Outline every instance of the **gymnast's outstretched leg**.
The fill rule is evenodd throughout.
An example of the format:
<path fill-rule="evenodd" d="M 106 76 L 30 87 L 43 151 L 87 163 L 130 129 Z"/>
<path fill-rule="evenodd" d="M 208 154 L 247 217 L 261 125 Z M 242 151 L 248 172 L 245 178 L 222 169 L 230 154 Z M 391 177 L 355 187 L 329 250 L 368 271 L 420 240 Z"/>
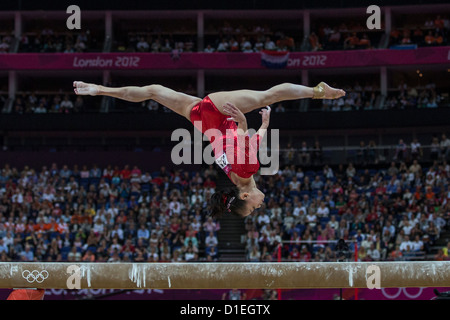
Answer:
<path fill-rule="evenodd" d="M 99 95 L 103 95 L 113 97 L 132 102 L 140 102 L 151 99 L 155 101 L 190 120 L 190 112 L 193 106 L 194 106 L 203 99 L 178 92 L 160 85 L 150 85 L 141 87 L 135 86 L 130 86 L 115 88 L 99 85 L 81 82 L 82 81 L 73 81 L 74 91 L 77 95 L 90 95 L 94 96 Z"/>
<path fill-rule="evenodd" d="M 321 83 L 314 88 L 290 83 L 285 83 L 277 85 L 269 89 L 264 91 L 246 90 L 226 91 L 209 94 L 211 100 L 219 110 L 223 113 L 223 107 L 226 103 L 230 103 L 236 106 L 244 114 L 251 111 L 279 102 L 287 100 L 294 100 L 307 98 L 324 99 L 336 99 L 345 95 L 345 91 L 341 89 L 336 89 L 331 87 L 322 81 Z"/>

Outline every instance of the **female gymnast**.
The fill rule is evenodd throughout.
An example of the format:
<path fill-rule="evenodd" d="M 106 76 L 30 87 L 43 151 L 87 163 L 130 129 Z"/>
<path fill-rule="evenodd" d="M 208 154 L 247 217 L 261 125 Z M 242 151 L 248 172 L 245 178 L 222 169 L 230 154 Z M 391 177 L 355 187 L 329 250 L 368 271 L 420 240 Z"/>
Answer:
<path fill-rule="evenodd" d="M 78 81 L 73 81 L 74 90 L 77 95 L 103 95 L 134 102 L 140 102 L 151 99 L 168 108 L 192 122 L 196 128 L 208 137 L 213 148 L 216 162 L 232 182 L 230 186 L 221 190 L 217 188 L 211 199 L 211 216 L 219 217 L 227 213 L 245 217 L 249 215 L 263 204 L 264 195 L 256 186 L 253 176 L 259 169 L 257 154 L 259 143 L 269 125 L 270 117 L 270 105 L 282 101 L 308 98 L 319 99 L 336 99 L 345 95 L 343 90 L 333 88 L 323 82 L 314 87 L 310 87 L 288 83 L 277 85 L 265 91 L 243 90 L 217 92 L 210 94 L 203 99 L 178 92 L 160 85 L 150 85 L 141 87 L 131 86 L 115 88 Z M 262 124 L 259 130 L 250 138 L 247 131 L 247 123 L 244 114 L 268 106 L 261 110 Z M 220 129 L 221 137 L 211 134 L 209 129 Z M 232 149 L 231 154 L 226 149 Z"/>

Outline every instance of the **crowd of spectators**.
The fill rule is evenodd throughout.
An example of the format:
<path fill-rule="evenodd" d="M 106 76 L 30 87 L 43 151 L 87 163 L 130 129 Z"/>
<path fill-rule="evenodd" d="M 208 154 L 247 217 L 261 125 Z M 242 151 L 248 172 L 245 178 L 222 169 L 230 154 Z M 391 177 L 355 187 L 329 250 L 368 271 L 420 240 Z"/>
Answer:
<path fill-rule="evenodd" d="M 37 114 L 50 113 L 75 113 L 83 111 L 85 108 L 84 98 L 81 96 L 76 96 L 72 94 L 41 94 L 34 92 L 22 92 L 15 98 L 12 108 L 12 113 L 19 114 L 28 114 L 33 113 Z"/>
<path fill-rule="evenodd" d="M 346 159 L 353 167 L 353 164 L 364 168 L 370 166 L 384 165 L 389 164 L 393 161 L 399 164 L 402 169 L 407 168 L 405 163 L 420 162 L 427 162 L 442 161 L 444 168 L 450 159 L 450 139 L 445 132 L 440 135 L 433 135 L 429 141 L 421 141 L 416 137 L 408 141 L 400 138 L 396 144 L 378 146 L 373 139 L 368 140 L 360 140 L 359 144 L 345 147 L 348 153 Z M 305 141 L 294 147 L 290 141 L 283 146 L 282 159 L 282 165 L 300 165 L 305 167 L 318 166 L 323 166 L 326 162 L 325 152 L 319 140 L 315 140 L 313 144 L 309 144 Z M 326 166 L 324 173 L 328 168 Z"/>
<path fill-rule="evenodd" d="M 296 51 L 296 45 L 294 37 L 288 34 L 288 31 L 274 31 L 272 27 L 268 25 L 252 25 L 248 26 L 238 25 L 234 25 L 226 20 L 221 27 L 207 27 L 205 32 L 206 36 L 206 45 L 205 52 L 244 52 L 246 53 L 259 52 L 263 50 L 274 51 Z"/>
<path fill-rule="evenodd" d="M 312 21 L 312 31 L 308 36 L 305 47 L 300 48 L 300 43 L 303 37 L 301 29 L 292 29 L 267 24 L 256 24 L 251 21 L 245 22 L 224 21 L 220 24 L 208 23 L 205 28 L 204 33 L 205 52 L 258 52 L 262 50 L 299 51 L 369 49 L 378 48 L 384 32 L 384 25 L 379 29 L 369 30 L 363 21 L 354 21 L 347 19 L 341 22 Z M 181 23 L 177 28 L 156 26 L 152 27 L 150 31 L 143 30 L 116 35 L 114 51 L 141 52 L 197 52 L 197 29 L 185 26 Z M 73 52 L 102 51 L 103 39 L 93 35 L 90 30 L 78 32 L 56 31 L 50 27 L 46 27 L 38 31 L 24 32 L 19 41 L 19 52 Z M 393 27 L 389 35 L 388 47 L 393 47 L 399 45 L 437 46 L 447 45 L 450 26 L 449 17 L 437 14 L 435 18 L 423 18 L 423 23 L 406 23 Z M 9 52 L 13 40 L 11 36 L 5 34 L 0 40 L 0 53 Z"/>
<path fill-rule="evenodd" d="M 332 100 L 327 99 L 321 100 L 321 105 L 319 106 L 321 111 L 347 111 L 370 110 L 376 109 L 376 105 L 377 99 L 381 96 L 379 85 L 375 82 L 369 82 L 361 83 L 357 81 L 352 85 L 347 84 L 342 87 L 346 91 L 346 95 L 338 99 Z M 341 87 L 336 84 L 332 84 L 336 87 Z"/>
<path fill-rule="evenodd" d="M 212 45 L 210 42 L 204 50 L 204 51 L 209 53 L 216 52 L 241 52 L 248 53 L 259 52 L 263 50 L 270 51 L 293 51 L 295 48 L 295 44 L 294 39 L 283 34 L 279 35 L 276 40 L 271 37 L 262 34 L 251 38 L 244 36 L 221 37 L 219 41 L 215 41 Z"/>
<path fill-rule="evenodd" d="M 151 34 L 143 32 L 137 33 L 129 33 L 126 37 L 126 41 L 118 41 L 116 48 L 117 51 L 137 52 L 168 53 L 172 53 L 193 52 L 197 51 L 195 42 L 192 36 L 186 35 L 182 36 L 162 34 Z"/>
<path fill-rule="evenodd" d="M 333 100 L 322 100 L 312 101 L 309 110 L 332 111 L 384 110 L 397 109 L 436 108 L 446 104 L 443 94 L 439 93 L 434 82 L 430 81 L 425 86 L 409 86 L 402 80 L 397 87 L 389 90 L 386 98 L 381 101 L 381 94 L 379 86 L 376 82 L 364 81 L 361 82 L 357 81 L 352 85 L 348 84 L 341 87 L 348 93 L 343 97 Z M 85 97 L 67 93 L 51 93 L 47 94 L 32 92 L 19 92 L 12 106 L 12 113 L 20 114 L 27 113 L 65 113 L 80 112 L 84 110 L 86 105 Z M 273 106 L 274 112 L 282 112 L 298 110 L 297 104 L 289 102 L 278 103 Z M 143 108 L 137 107 L 136 109 L 142 111 L 146 110 L 151 111 L 162 111 L 167 110 L 154 101 L 150 100 L 142 103 Z M 195 95 L 195 87 L 189 84 L 186 88 L 180 89 L 183 92 L 188 92 Z M 340 87 L 338 84 L 330 83 L 331 86 Z"/>
<path fill-rule="evenodd" d="M 354 21 L 348 21 L 336 24 L 320 23 L 318 27 L 314 27 L 308 37 L 308 50 L 312 51 L 329 50 L 373 49 L 379 47 L 384 31 L 383 24 L 379 30 L 368 30 L 366 25 L 360 22 Z M 420 24 L 393 27 L 389 35 L 389 41 L 388 46 L 393 47 L 399 45 L 438 46 L 447 45 L 450 26 L 449 19 L 445 16 L 437 15 L 435 19 L 425 19 L 424 23 Z"/>
<path fill-rule="evenodd" d="M 405 109 L 432 108 L 436 108 L 446 104 L 444 96 L 436 87 L 436 84 L 430 80 L 427 84 L 419 86 L 411 86 L 402 80 L 396 88 L 389 89 L 386 97 L 382 97 L 379 85 L 375 82 L 361 82 L 357 81 L 352 85 L 347 84 L 342 86 L 346 92 L 346 96 L 333 100 L 323 100 L 315 102 L 313 101 L 311 107 L 314 110 L 327 111 L 351 111 Z M 337 87 L 342 87 L 337 84 L 331 84 Z"/>
<path fill-rule="evenodd" d="M 79 53 L 93 51 L 101 51 L 98 45 L 96 37 L 92 36 L 89 30 L 78 32 L 77 33 L 64 31 L 65 32 L 56 31 L 51 28 L 43 28 L 42 30 L 35 32 L 23 33 L 20 39 L 19 46 L 19 52 L 29 52 L 52 53 Z"/>
<path fill-rule="evenodd" d="M 403 81 L 401 81 L 398 86 L 396 90 L 389 92 L 384 104 L 384 109 L 401 109 L 424 108 L 436 108 L 440 106 L 443 101 L 443 97 L 436 89 L 435 83 L 431 81 L 424 86 L 409 86 Z"/>
<path fill-rule="evenodd" d="M 140 262 L 218 260 L 217 235 L 220 225 L 206 214 L 208 200 L 215 185 L 209 177 L 215 173 L 207 170 L 204 175 L 179 170 L 170 172 L 163 167 L 157 172 L 143 172 L 137 167 L 126 166 L 122 168 L 109 166 L 101 169 L 95 165 L 70 168 L 66 165 L 59 167 L 55 164 L 36 170 L 27 166 L 20 170 L 7 164 L 0 171 L 0 261 L 105 261 L 109 262 L 126 261 Z"/>
<path fill-rule="evenodd" d="M 255 26 L 245 27 L 241 25 L 232 26 L 229 22 L 225 21 L 222 27 L 214 27 L 208 26 L 205 31 L 205 47 L 203 51 L 208 53 L 217 52 L 258 52 L 262 50 L 277 51 L 295 51 L 295 42 L 293 37 L 288 36 L 282 31 L 273 32 L 267 25 L 263 27 L 259 26 Z M 199 50 L 193 35 L 195 32 L 184 32 L 169 34 L 160 29 L 156 29 L 159 31 L 152 30 L 152 32 L 136 32 L 128 33 L 126 42 L 120 40 L 116 50 L 120 51 L 149 52 L 157 53 L 160 52 L 178 53 L 185 52 L 195 52 Z"/>
<path fill-rule="evenodd" d="M 39 170 L 25 166 L 21 171 L 6 164 L 0 172 L 0 261 L 104 261 L 108 262 L 129 261 L 143 262 L 218 261 L 220 257 L 218 232 L 221 223 L 209 217 L 208 200 L 216 187 L 217 171 L 211 166 L 200 172 L 161 169 L 154 172 L 141 171 L 138 167 L 89 167 L 46 165 Z M 247 257 L 248 261 L 270 261 L 278 259 L 279 251 L 283 260 L 296 261 L 336 261 L 335 241 L 339 239 L 350 241 L 350 253 L 354 248 L 354 241 L 358 243 L 358 257 L 361 261 L 411 259 L 448 259 L 449 244 L 442 246 L 434 253 L 441 234 L 449 230 L 450 204 L 448 152 L 442 152 L 430 167 L 422 167 L 420 158 L 411 162 L 395 161 L 380 169 L 349 164 L 335 167 L 324 165 L 322 170 L 304 170 L 294 165 L 287 165 L 273 176 L 255 176 L 256 184 L 266 195 L 266 204 L 244 220 Z"/>
<path fill-rule="evenodd" d="M 331 50 L 371 49 L 377 48 L 383 32 L 383 28 L 379 30 L 368 30 L 366 25 L 357 21 L 346 20 L 340 23 L 331 24 L 327 23 L 316 23 L 317 26 L 313 26 L 312 31 L 308 37 L 308 48 L 310 51 Z"/>
<path fill-rule="evenodd" d="M 257 183 L 268 199 L 264 209 L 260 209 L 257 214 L 246 218 L 246 251 L 248 261 L 278 261 L 280 252 L 282 261 L 336 261 L 338 257 L 335 249 L 337 239 L 348 240 L 349 250 L 347 259 L 355 259 L 355 241 L 357 245 L 357 259 L 363 261 L 427 259 L 432 260 L 449 260 L 450 242 L 434 250 L 441 234 L 449 230 L 450 212 L 450 192 L 449 187 L 450 167 L 445 160 L 436 160 L 430 168 L 423 167 L 418 160 L 407 163 L 403 162 L 394 162 L 389 166 L 379 169 L 373 169 L 369 166 L 362 169 L 350 163 L 333 169 L 325 164 L 322 170 L 306 171 L 293 165 L 287 165 L 275 175 L 257 179 Z"/>
<path fill-rule="evenodd" d="M 450 29 L 450 20 L 446 17 L 438 15 L 433 19 L 426 19 L 422 24 L 418 24 L 414 26 L 407 26 L 400 28 L 393 28 L 390 34 L 389 43 L 390 46 L 403 45 L 432 46 L 442 46 L 448 44 L 448 37 Z"/>

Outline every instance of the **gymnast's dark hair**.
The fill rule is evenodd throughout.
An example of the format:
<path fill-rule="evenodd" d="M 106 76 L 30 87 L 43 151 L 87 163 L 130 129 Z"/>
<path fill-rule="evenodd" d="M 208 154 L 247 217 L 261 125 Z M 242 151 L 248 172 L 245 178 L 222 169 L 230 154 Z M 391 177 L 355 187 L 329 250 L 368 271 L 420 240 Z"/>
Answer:
<path fill-rule="evenodd" d="M 246 201 L 239 198 L 240 191 L 232 181 L 228 177 L 221 168 L 216 165 L 215 166 L 218 173 L 215 192 L 211 197 L 210 202 L 211 216 L 214 218 L 220 218 L 227 215 L 231 215 L 242 216 L 242 212 L 245 207 Z"/>

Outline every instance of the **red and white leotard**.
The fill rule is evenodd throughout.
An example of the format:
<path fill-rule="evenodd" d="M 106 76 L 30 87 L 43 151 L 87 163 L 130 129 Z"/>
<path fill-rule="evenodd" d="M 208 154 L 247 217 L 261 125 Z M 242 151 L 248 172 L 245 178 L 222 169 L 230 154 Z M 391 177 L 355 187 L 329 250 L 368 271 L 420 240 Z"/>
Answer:
<path fill-rule="evenodd" d="M 190 115 L 190 119 L 196 128 L 208 137 L 213 149 L 216 163 L 222 168 L 229 178 L 232 171 L 238 176 L 244 178 L 248 178 L 255 174 L 259 169 L 260 165 L 257 159 L 257 150 L 258 152 L 261 137 L 256 133 L 252 136 L 238 137 L 237 130 L 237 124 L 233 121 L 227 120 L 228 116 L 221 113 L 208 96 L 192 108 Z M 243 147 L 238 147 L 238 142 L 243 145 Z M 215 131 L 208 129 L 216 129 L 216 133 Z"/>

